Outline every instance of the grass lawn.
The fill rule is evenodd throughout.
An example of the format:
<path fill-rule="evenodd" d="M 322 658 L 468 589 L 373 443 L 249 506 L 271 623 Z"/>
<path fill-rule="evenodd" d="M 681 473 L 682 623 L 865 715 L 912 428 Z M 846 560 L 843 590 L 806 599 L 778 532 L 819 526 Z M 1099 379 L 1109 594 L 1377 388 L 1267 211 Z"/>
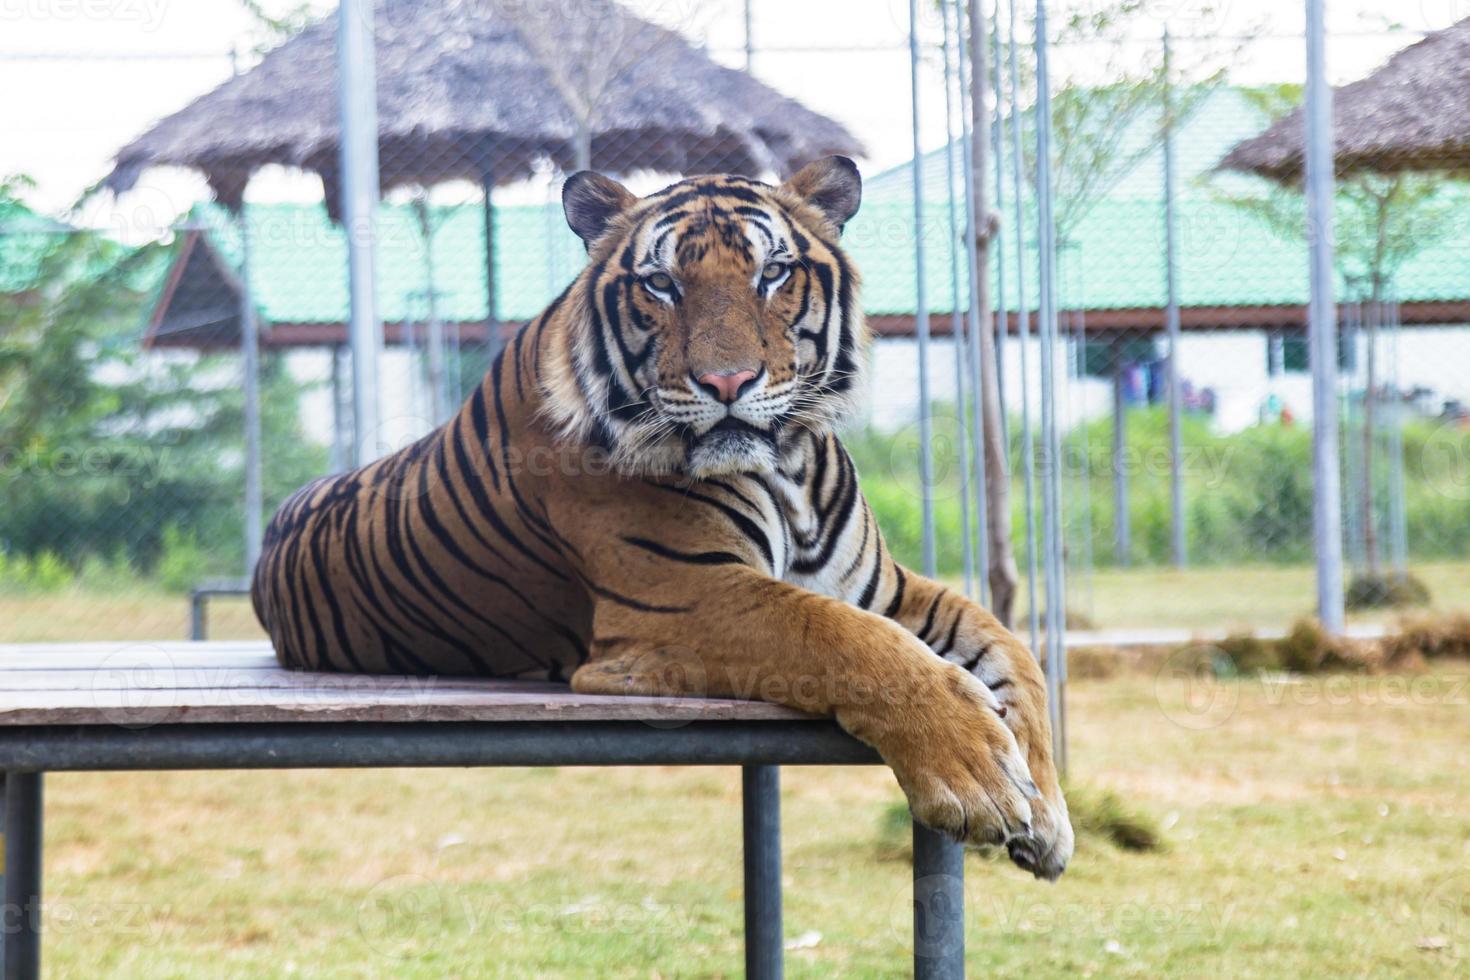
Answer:
<path fill-rule="evenodd" d="M 49 975 L 68 977 L 308 977 L 738 976 L 741 972 L 739 773 L 723 769 L 538 770 L 55 775 L 48 778 Z M 969 859 L 966 916 L 970 975 L 1230 977 L 1452 975 L 1470 969 L 1470 686 L 1470 664 L 1444 663 L 1425 676 L 1229 680 L 1206 690 L 1140 673 L 1072 684 L 1072 770 L 1089 788 L 1113 790 L 1164 827 L 1165 850 L 1133 855 L 1086 836 L 1061 883 L 1047 886 L 977 854 Z M 907 975 L 910 871 L 879 830 L 898 789 L 886 770 L 788 769 L 784 773 L 785 891 L 788 972 L 795 977 Z"/>
<path fill-rule="evenodd" d="M 1241 627 L 1283 627 L 1311 612 L 1315 604 L 1314 570 L 1310 567 L 1267 565 L 1235 568 L 1103 570 L 1071 579 L 1072 610 L 1084 613 L 1099 628 L 1132 627 L 1180 627 L 1196 629 L 1221 629 Z M 96 640 L 141 641 L 187 639 L 188 598 L 141 588 L 117 593 L 71 590 L 41 595 L 0 595 L 0 643 Z M 1470 609 L 1470 562 L 1421 563 L 1412 569 L 1430 589 L 1436 609 Z M 209 635 L 212 639 L 263 638 L 247 599 L 215 598 L 208 605 Z M 1354 621 L 1392 621 L 1400 613 L 1391 611 L 1349 616 Z M 1017 610 L 1026 610 L 1024 575 Z"/>
<path fill-rule="evenodd" d="M 1195 569 L 1147 568 L 1130 570 L 1102 569 L 1087 575 L 1074 574 L 1069 581 L 1070 609 L 1084 614 L 1100 628 L 1175 627 L 1198 629 L 1286 627 L 1298 618 L 1312 614 L 1316 606 L 1315 569 L 1309 566 L 1262 565 L 1258 566 Z M 1470 562 L 1432 562 L 1413 565 L 1412 570 L 1430 590 L 1434 609 L 1470 609 Z M 1391 622 L 1403 612 L 1390 610 L 1348 614 L 1351 622 Z M 1024 568 L 1017 610 L 1027 609 Z"/>

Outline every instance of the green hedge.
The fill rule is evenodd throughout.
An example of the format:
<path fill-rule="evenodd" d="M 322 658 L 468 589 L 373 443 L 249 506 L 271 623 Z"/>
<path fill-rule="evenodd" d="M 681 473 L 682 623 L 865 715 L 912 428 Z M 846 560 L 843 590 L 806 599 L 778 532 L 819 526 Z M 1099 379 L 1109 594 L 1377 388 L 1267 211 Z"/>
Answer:
<path fill-rule="evenodd" d="M 1192 565 L 1224 565 L 1251 562 L 1302 563 L 1312 557 L 1312 501 L 1311 432 L 1307 426 L 1257 425 L 1225 436 L 1213 433 L 1205 417 L 1185 417 L 1182 431 L 1188 548 Z M 1437 420 L 1414 419 L 1404 426 L 1405 490 L 1409 554 L 1415 560 L 1462 558 L 1470 554 L 1470 466 L 1462 456 L 1470 435 L 1456 433 Z M 920 564 L 923 491 L 918 474 L 916 426 L 893 433 L 864 430 L 848 434 L 844 440 L 858 465 L 862 484 L 894 553 L 905 563 Z M 1100 419 L 1070 430 L 1063 441 L 1063 488 L 1066 544 L 1073 557 L 1089 551 L 1094 565 L 1115 566 L 1111 419 Z M 1167 415 L 1162 408 L 1130 409 L 1125 419 L 1132 565 L 1166 565 L 1172 560 Z M 959 460 L 953 419 L 942 409 L 936 412 L 936 477 L 934 490 L 937 555 L 941 573 L 957 574 L 962 564 L 962 517 L 959 504 Z M 1012 422 L 1012 520 L 1020 561 L 1025 557 L 1019 425 Z M 1382 509 L 1388 499 L 1386 486 L 1380 488 L 1376 504 Z"/>

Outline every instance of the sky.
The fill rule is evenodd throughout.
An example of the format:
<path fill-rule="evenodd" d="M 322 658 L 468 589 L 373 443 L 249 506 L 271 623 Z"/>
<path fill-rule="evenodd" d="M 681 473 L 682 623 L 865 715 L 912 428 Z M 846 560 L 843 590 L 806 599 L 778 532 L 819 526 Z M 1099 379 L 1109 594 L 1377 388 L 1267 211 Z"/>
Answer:
<path fill-rule="evenodd" d="M 248 66 L 268 39 L 237 0 L 0 0 L 0 176 L 25 173 L 38 183 L 29 198 L 41 209 L 58 213 L 107 172 L 112 153 L 159 118 L 181 107 L 230 76 L 233 58 Z M 863 167 L 870 173 L 905 160 L 912 154 L 907 0 L 752 0 L 756 74 L 780 90 L 846 123 L 869 148 Z M 1146 0 L 1144 12 L 1130 23 L 1139 45 L 1153 45 L 1166 23 L 1175 37 L 1179 63 L 1228 68 L 1233 80 L 1245 82 L 1301 81 L 1304 62 L 1301 7 L 1281 0 Z M 1330 4 L 1329 74 L 1336 84 L 1362 76 L 1421 33 L 1470 15 L 1470 0 L 1362 0 Z M 79 223 L 112 228 L 131 237 L 164 226 L 207 192 L 201 180 L 154 173 L 122 201 L 98 200 L 78 217 Z M 714 57 L 735 67 L 745 63 L 742 0 L 629 0 L 629 6 L 709 47 Z M 922 144 L 930 149 L 944 141 L 944 105 L 936 52 L 928 49 L 919 84 Z M 1105 79 L 1115 57 L 1127 61 L 1131 52 L 1072 45 L 1053 51 L 1053 73 L 1093 81 Z M 312 199 L 320 194 L 316 183 L 268 173 L 251 186 L 252 200 Z M 927 0 L 920 4 L 920 34 L 932 43 L 938 40 L 938 8 Z M 293 0 L 263 0 L 268 11 L 294 6 Z M 1255 39 L 1243 48 L 1237 39 L 1248 34 Z M 1053 3 L 1053 20 L 1064 5 Z"/>

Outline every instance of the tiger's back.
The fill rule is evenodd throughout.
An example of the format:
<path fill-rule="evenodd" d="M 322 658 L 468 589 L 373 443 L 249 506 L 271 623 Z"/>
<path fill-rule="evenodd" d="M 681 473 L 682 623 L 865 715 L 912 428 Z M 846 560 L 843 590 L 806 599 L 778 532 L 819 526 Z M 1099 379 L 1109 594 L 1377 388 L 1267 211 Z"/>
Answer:
<path fill-rule="evenodd" d="M 538 320 L 520 333 L 453 419 L 425 437 L 365 467 L 314 481 L 293 494 L 269 521 L 252 585 L 252 601 L 284 667 L 357 672 L 565 678 L 586 658 L 590 611 L 545 512 L 544 474 L 526 465 L 542 435 L 525 401 L 531 354 L 527 341 L 541 326 Z"/>

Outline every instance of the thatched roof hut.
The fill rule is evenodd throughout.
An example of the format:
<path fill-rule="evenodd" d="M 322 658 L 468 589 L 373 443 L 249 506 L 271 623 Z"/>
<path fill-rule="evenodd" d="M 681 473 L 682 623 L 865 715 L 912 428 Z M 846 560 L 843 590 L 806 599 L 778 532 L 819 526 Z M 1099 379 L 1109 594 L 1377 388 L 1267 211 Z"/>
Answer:
<path fill-rule="evenodd" d="M 1335 166 L 1339 172 L 1354 170 L 1398 171 L 1411 170 L 1470 170 L 1470 21 L 1469 17 L 1396 53 L 1387 63 L 1366 78 L 1334 90 L 1333 115 Z M 1296 179 L 1304 170 L 1305 130 L 1302 108 L 1283 117 L 1260 134 L 1236 145 L 1220 162 L 1221 169 L 1251 171 L 1283 181 Z"/>
<path fill-rule="evenodd" d="M 845 128 L 742 72 L 720 66 L 677 34 L 632 16 L 613 0 L 579 0 L 570 18 L 564 5 L 527 3 L 523 0 L 376 0 L 381 186 L 434 184 L 458 178 L 493 186 L 525 178 L 541 160 L 569 169 L 582 164 L 613 172 L 652 170 L 669 173 L 786 171 L 827 153 L 862 155 L 862 146 Z M 329 209 L 336 213 L 339 134 L 335 16 L 313 25 L 267 54 L 260 63 L 161 121 L 120 151 L 106 185 L 117 191 L 129 189 L 147 166 L 174 165 L 203 171 L 222 204 L 237 208 L 250 175 L 264 164 L 281 164 L 315 171 L 323 177 Z"/>

